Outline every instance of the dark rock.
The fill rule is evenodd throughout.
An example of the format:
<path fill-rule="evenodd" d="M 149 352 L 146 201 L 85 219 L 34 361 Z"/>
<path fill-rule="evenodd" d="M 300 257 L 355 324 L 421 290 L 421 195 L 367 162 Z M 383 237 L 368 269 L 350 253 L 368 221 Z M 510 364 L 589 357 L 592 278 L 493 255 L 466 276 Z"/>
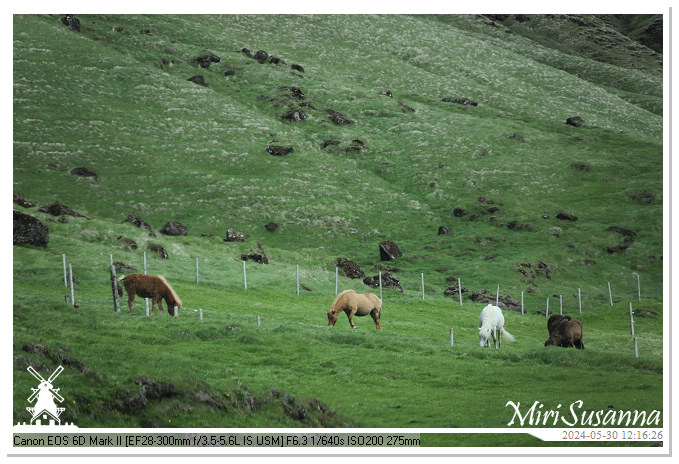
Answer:
<path fill-rule="evenodd" d="M 363 279 L 366 277 L 365 273 L 360 266 L 350 259 L 348 258 L 337 258 L 334 263 L 343 274 L 345 276 L 352 279 Z"/>
<path fill-rule="evenodd" d="M 39 344 L 25 343 L 22 348 L 25 352 L 40 355 L 38 356 L 44 357 L 54 362 L 56 362 L 55 358 L 50 352 L 45 345 Z"/>
<path fill-rule="evenodd" d="M 35 206 L 34 204 L 26 200 L 21 196 L 17 194 L 13 194 L 13 202 L 16 204 L 25 208 L 30 208 Z"/>
<path fill-rule="evenodd" d="M 233 229 L 227 229 L 225 241 L 230 242 L 244 242 L 245 240 L 243 234 Z"/>
<path fill-rule="evenodd" d="M 403 104 L 399 99 L 398 104 L 402 112 L 407 113 L 414 113 L 415 111 L 415 109 L 404 104 Z"/>
<path fill-rule="evenodd" d="M 527 263 L 522 263 L 517 266 L 517 272 L 532 280 L 536 279 L 539 277 L 544 277 L 551 281 L 551 270 L 550 266 L 543 262 L 539 262 L 535 264 Z"/>
<path fill-rule="evenodd" d="M 67 215 L 75 217 L 86 217 L 74 211 L 67 206 L 57 201 L 49 205 L 44 206 L 39 209 L 40 212 L 46 213 L 55 216 L 60 216 Z"/>
<path fill-rule="evenodd" d="M 224 76 L 230 76 L 235 75 L 235 71 L 233 69 L 229 69 L 224 72 Z"/>
<path fill-rule="evenodd" d="M 588 165 L 584 163 L 571 163 L 571 168 L 578 171 L 589 172 L 593 169 Z"/>
<path fill-rule="evenodd" d="M 244 48 L 240 51 L 243 53 L 247 56 L 251 58 L 252 58 L 252 55 L 250 50 L 246 48 Z"/>
<path fill-rule="evenodd" d="M 524 230 L 532 230 L 532 225 L 530 224 L 523 224 L 521 223 L 517 220 L 513 220 L 508 223 L 507 226 L 510 230 L 517 230 L 515 231 Z"/>
<path fill-rule="evenodd" d="M 149 223 L 145 221 L 139 216 L 135 214 L 129 214 L 123 222 L 129 223 L 139 228 L 144 229 L 149 231 L 152 236 L 156 236 L 155 235 Z"/>
<path fill-rule="evenodd" d="M 380 260 L 385 261 L 401 258 L 403 256 L 401 251 L 395 242 L 388 240 L 379 243 Z"/>
<path fill-rule="evenodd" d="M 254 55 L 253 58 L 261 63 L 265 63 L 269 56 L 267 52 L 262 50 L 258 50 Z"/>
<path fill-rule="evenodd" d="M 336 146 L 340 144 L 340 141 L 336 140 L 327 140 L 323 143 L 322 148 L 326 148 L 329 146 Z"/>
<path fill-rule="evenodd" d="M 392 98 L 393 98 L 392 92 L 390 91 L 383 91 L 379 94 Z"/>
<path fill-rule="evenodd" d="M 273 56 L 272 55 L 269 61 L 269 62 L 273 64 L 279 64 L 283 62 L 281 59 Z"/>
<path fill-rule="evenodd" d="M 438 229 L 438 235 L 443 235 L 452 232 L 452 228 L 448 226 L 440 226 Z"/>
<path fill-rule="evenodd" d="M 217 56 L 211 53 L 210 54 L 202 56 L 196 58 L 195 61 L 201 68 L 207 69 L 213 63 L 218 63 L 222 60 Z"/>
<path fill-rule="evenodd" d="M 397 276 L 391 273 L 385 273 L 381 275 L 382 283 L 382 288 L 395 288 L 402 292 L 403 290 L 401 283 Z M 363 279 L 364 284 L 374 288 L 379 288 L 380 280 L 379 274 L 371 277 L 367 277 Z"/>
<path fill-rule="evenodd" d="M 196 84 L 199 85 L 207 87 L 207 83 L 206 83 L 203 75 L 196 75 L 187 79 L 187 80 Z"/>
<path fill-rule="evenodd" d="M 453 213 L 455 217 L 462 217 L 468 214 L 466 210 L 460 207 L 456 207 L 455 209 L 454 207 Z"/>
<path fill-rule="evenodd" d="M 270 231 L 271 232 L 275 232 L 278 228 L 279 227 L 276 223 L 272 222 L 270 222 L 265 225 L 266 230 Z"/>
<path fill-rule="evenodd" d="M 161 228 L 159 232 L 164 235 L 171 236 L 187 236 L 188 230 L 186 226 L 177 221 L 170 221 L 162 228 Z"/>
<path fill-rule="evenodd" d="M 576 127 L 579 127 L 584 124 L 584 120 L 580 117 L 578 116 L 574 116 L 576 117 L 570 117 L 566 120 L 566 124 Z"/>
<path fill-rule="evenodd" d="M 164 259 L 168 259 L 168 255 L 166 251 L 162 246 L 155 244 L 148 244 L 148 248 L 149 250 L 158 254 Z"/>
<path fill-rule="evenodd" d="M 305 72 L 304 68 L 300 65 L 296 64 L 292 64 L 291 67 L 292 69 L 303 73 Z"/>
<path fill-rule="evenodd" d="M 301 101 L 306 99 L 306 97 L 302 90 L 298 87 L 292 86 L 290 87 L 281 87 L 279 90 L 286 92 L 288 92 L 290 96 L 294 99 L 299 100 Z"/>
<path fill-rule="evenodd" d="M 306 114 L 301 110 L 297 109 L 291 109 L 291 110 L 284 114 L 281 118 L 287 120 L 291 122 L 298 122 L 303 120 L 307 118 Z"/>
<path fill-rule="evenodd" d="M 608 247 L 606 248 L 607 252 L 612 254 L 614 253 L 621 252 L 629 248 L 628 244 L 623 243 L 612 247 Z"/>
<path fill-rule="evenodd" d="M 256 251 L 252 253 L 248 254 L 241 254 L 241 260 L 244 261 L 251 260 L 263 264 L 268 264 L 269 262 L 267 257 L 260 243 L 256 243 Z"/>
<path fill-rule="evenodd" d="M 210 406 L 214 409 L 226 411 L 227 405 L 225 400 L 221 398 L 218 398 L 207 392 L 203 390 L 199 390 L 193 394 L 196 401 L 206 404 Z"/>
<path fill-rule="evenodd" d="M 88 168 L 82 167 L 78 167 L 73 169 L 70 173 L 74 175 L 77 175 L 83 177 L 93 177 L 95 182 L 98 180 L 98 174 L 94 171 Z"/>
<path fill-rule="evenodd" d="M 459 288 L 457 283 L 455 283 L 447 288 L 444 292 L 444 296 L 454 297 L 458 296 L 460 293 L 460 288 Z M 468 292 L 467 288 L 463 286 L 461 290 L 463 294 Z"/>
<path fill-rule="evenodd" d="M 116 240 L 124 244 L 128 249 L 132 250 L 136 250 L 138 247 L 137 243 L 133 240 L 126 238 L 122 236 L 117 236 Z"/>
<path fill-rule="evenodd" d="M 157 381 L 157 380 L 145 377 L 139 377 L 134 380 L 141 388 L 146 398 L 151 400 L 153 399 L 168 398 L 176 395 L 180 393 L 180 389 L 175 385 L 171 383 Z"/>
<path fill-rule="evenodd" d="M 121 262 L 120 262 L 115 261 L 113 265 L 117 273 L 124 273 L 137 272 L 137 269 L 134 267 Z"/>
<path fill-rule="evenodd" d="M 267 148 L 267 152 L 272 155 L 275 156 L 285 156 L 294 151 L 293 147 L 288 147 L 276 145 L 272 145 L 270 144 Z"/>
<path fill-rule="evenodd" d="M 344 125 L 351 124 L 354 122 L 353 121 L 347 118 L 347 117 L 340 113 L 331 109 L 327 109 L 324 111 L 330 115 L 330 119 L 334 124 L 339 125 Z"/>
<path fill-rule="evenodd" d="M 563 212 L 559 212 L 556 216 L 557 219 L 562 220 L 573 221 L 577 221 L 578 219 L 579 218 L 571 214 Z"/>
<path fill-rule="evenodd" d="M 61 18 L 61 22 L 72 30 L 78 32 L 80 32 L 81 28 L 80 26 L 80 22 L 74 15 L 68 14 Z"/>
<path fill-rule="evenodd" d="M 636 236 L 636 232 L 631 230 L 622 228 L 617 226 L 611 226 L 606 229 L 606 230 L 618 233 L 624 236 L 632 239 Z"/>
<path fill-rule="evenodd" d="M 473 291 L 470 297 L 471 301 L 484 304 L 491 304 L 495 305 L 496 295 L 491 293 L 485 289 Z M 501 309 L 521 312 L 521 306 L 520 302 L 504 294 L 499 294 L 498 305 Z"/>
<path fill-rule="evenodd" d="M 478 106 L 478 103 L 470 99 L 464 98 L 445 97 L 441 101 L 447 102 L 451 102 L 463 105 L 476 106 Z"/>
<path fill-rule="evenodd" d="M 351 144 L 344 150 L 348 153 L 353 152 L 357 153 L 361 151 L 365 146 L 365 144 L 360 140 L 356 139 L 351 141 Z"/>

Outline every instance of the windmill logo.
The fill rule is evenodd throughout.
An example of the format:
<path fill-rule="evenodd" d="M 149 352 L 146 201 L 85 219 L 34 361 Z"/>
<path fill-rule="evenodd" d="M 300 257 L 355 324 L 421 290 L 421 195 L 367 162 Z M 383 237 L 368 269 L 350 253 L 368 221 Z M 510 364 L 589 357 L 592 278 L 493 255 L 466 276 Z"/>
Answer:
<path fill-rule="evenodd" d="M 65 407 L 58 407 L 56 401 L 60 404 L 64 402 L 64 398 L 59 393 L 60 388 L 54 388 L 53 383 L 56 378 L 60 375 L 64 369 L 61 365 L 45 380 L 31 365 L 27 369 L 39 382 L 38 388 L 31 388 L 33 393 L 28 397 L 28 402 L 31 403 L 35 402 L 34 406 L 25 408 L 31 415 L 30 426 L 42 426 L 46 425 L 53 426 L 73 426 L 73 424 L 61 424 L 60 415 L 65 411 Z M 29 426 L 25 422 L 23 426 Z M 23 424 L 17 424 L 18 426 Z"/>

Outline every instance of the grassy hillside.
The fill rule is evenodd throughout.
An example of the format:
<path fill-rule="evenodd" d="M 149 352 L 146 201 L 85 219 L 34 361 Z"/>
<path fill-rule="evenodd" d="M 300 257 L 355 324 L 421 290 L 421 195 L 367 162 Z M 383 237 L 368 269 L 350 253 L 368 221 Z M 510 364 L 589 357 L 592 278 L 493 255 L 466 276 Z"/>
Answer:
<path fill-rule="evenodd" d="M 14 191 L 36 206 L 15 208 L 36 217 L 50 228 L 48 247 L 14 246 L 14 419 L 25 417 L 25 394 L 33 380 L 24 370 L 33 361 L 52 371 L 60 349 L 87 366 L 61 381 L 77 402 L 66 410 L 83 426 L 168 426 L 164 417 L 182 405 L 171 425 L 200 426 L 359 425 L 377 427 L 498 427 L 507 421 L 496 413 L 511 398 L 531 399 L 535 390 L 584 400 L 593 407 L 662 408 L 662 303 L 663 259 L 662 56 L 628 39 L 599 18 L 581 17 L 593 37 L 609 37 L 615 47 L 594 41 L 564 49 L 565 24 L 582 28 L 574 18 L 491 19 L 487 16 L 102 16 L 78 15 L 80 32 L 66 26 L 59 15 L 14 16 Z M 385 290 L 384 330 L 377 333 L 363 317 L 353 333 L 343 319 L 330 329 L 324 313 L 335 295 L 335 258 L 350 257 L 370 275 L 388 271 L 398 275 L 405 291 Z M 185 305 L 178 319 L 134 317 L 112 311 L 108 268 L 111 258 L 142 270 L 145 250 L 150 274 L 161 273 L 173 283 Z M 477 319 L 482 306 L 467 299 L 475 289 L 494 291 L 499 284 L 501 292 L 519 300 L 523 291 L 528 315 L 508 314 L 508 328 L 518 339 L 497 352 L 478 348 Z M 576 314 L 578 288 L 585 299 L 586 352 L 544 348 L 546 299 L 553 312 L 562 294 L 565 313 Z M 139 390 L 139 376 L 175 385 L 174 393 L 137 409 L 124 405 Z M 641 358 L 631 355 L 627 302 L 636 296 L 639 275 L 647 317 L 640 318 Z M 294 419 L 271 388 L 324 403 L 305 419 Z M 62 254 L 73 265 L 79 310 L 64 304 Z M 443 295 L 449 276 L 459 277 L 468 291 L 463 305 Z M 270 264 L 247 263 L 248 289 L 244 290 L 241 255 L 254 252 L 260 243 Z M 57 200 L 86 217 L 54 217 L 37 210 Z M 379 242 L 396 241 L 404 257 L 380 263 Z M 158 232 L 170 220 L 187 226 L 188 236 L 170 237 Z M 155 236 L 122 220 L 136 213 L 152 226 Z M 613 401 L 606 385 L 634 379 Z M 479 407 L 479 385 L 501 394 Z M 341 276 L 340 287 L 371 291 L 364 283 Z M 223 241 L 228 227 L 245 234 L 244 243 Z M 270 144 L 293 148 L 285 157 L 268 154 Z M 70 174 L 78 166 L 96 171 L 97 179 Z M 259 49 L 278 59 L 261 63 L 252 57 Z M 159 244 L 169 253 L 165 260 L 147 247 Z M 296 265 L 306 289 L 296 296 Z M 571 375 L 589 379 L 575 386 L 563 381 Z M 585 120 L 579 128 L 565 123 L 574 115 Z M 30 350 L 36 344 L 45 346 L 52 358 Z M 451 326 L 459 343 L 450 348 L 447 335 Z M 608 305 L 607 281 L 614 290 L 614 307 Z M 352 121 L 335 125 L 332 111 Z M 341 394 L 336 385 L 349 385 L 354 395 Z M 220 57 L 202 68 L 200 57 Z M 437 236 L 438 226 L 449 226 L 452 232 Z M 205 321 L 197 321 L 197 308 L 205 309 Z M 187 80 L 202 74 L 205 86 Z M 274 233 L 264 228 L 270 221 L 279 225 Z M 455 103 L 466 98 L 478 105 Z"/>

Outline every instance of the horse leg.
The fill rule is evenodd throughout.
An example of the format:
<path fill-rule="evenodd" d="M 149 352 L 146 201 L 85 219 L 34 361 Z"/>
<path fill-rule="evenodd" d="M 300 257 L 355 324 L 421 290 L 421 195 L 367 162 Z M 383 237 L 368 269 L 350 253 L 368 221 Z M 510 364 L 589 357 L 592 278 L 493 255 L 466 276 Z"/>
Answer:
<path fill-rule="evenodd" d="M 501 330 L 497 330 L 497 335 L 499 348 L 501 348 L 501 344 L 502 330 L 500 329 Z"/>
<path fill-rule="evenodd" d="M 130 310 L 130 314 L 133 315 L 134 315 L 133 306 L 135 295 L 133 292 L 131 294 L 128 290 L 128 305 Z"/>
<path fill-rule="evenodd" d="M 353 317 L 356 313 L 357 312 L 357 308 L 352 308 L 351 307 L 350 312 L 347 313 L 349 321 L 350 324 L 352 328 L 356 328 L 355 324 L 353 322 Z"/>
<path fill-rule="evenodd" d="M 374 308 L 371 312 L 371 315 L 376 325 L 376 329 L 379 330 L 381 330 L 380 323 L 380 312 L 375 309 Z"/>

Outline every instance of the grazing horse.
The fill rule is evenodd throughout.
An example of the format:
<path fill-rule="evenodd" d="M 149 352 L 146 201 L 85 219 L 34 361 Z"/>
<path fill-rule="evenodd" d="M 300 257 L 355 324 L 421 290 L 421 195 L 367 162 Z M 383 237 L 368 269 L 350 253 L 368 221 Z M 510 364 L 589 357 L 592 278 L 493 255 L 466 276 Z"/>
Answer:
<path fill-rule="evenodd" d="M 334 326 L 339 314 L 343 311 L 347 314 L 351 327 L 356 328 L 352 319 L 354 315 L 359 316 L 371 315 L 376 325 L 376 330 L 381 330 L 380 321 L 382 301 L 376 295 L 369 293 L 358 294 L 353 290 L 345 290 L 338 295 L 327 312 L 329 322 L 329 326 Z"/>
<path fill-rule="evenodd" d="M 501 340 L 503 335 L 508 341 L 513 341 L 514 338 L 511 334 L 504 330 L 504 317 L 500 308 L 496 306 L 489 304 L 482 311 L 479 318 L 479 330 L 480 346 L 490 346 L 490 338 L 492 335 L 493 343 L 495 348 L 501 347 Z"/>
<path fill-rule="evenodd" d="M 578 349 L 585 349 L 582 339 L 583 335 L 582 324 L 578 319 L 569 319 L 568 320 L 564 319 L 550 334 L 549 339 L 545 342 L 545 346 L 574 347 Z"/>
<path fill-rule="evenodd" d="M 163 311 L 162 300 L 164 299 L 168 307 L 168 314 L 174 317 L 174 307 L 180 308 L 183 305 L 176 293 L 163 276 L 153 276 L 137 273 L 132 273 L 117 279 L 122 281 L 128 294 L 128 303 L 131 315 L 134 315 L 133 304 L 135 296 L 152 299 L 152 309 L 151 314 L 154 315 L 155 311 L 155 306 L 158 305 L 161 315 Z"/>
<path fill-rule="evenodd" d="M 547 323 L 548 327 L 548 333 L 551 335 L 555 328 L 559 326 L 563 320 L 571 320 L 571 317 L 567 315 L 566 316 L 558 315 L 555 314 L 550 317 Z"/>

